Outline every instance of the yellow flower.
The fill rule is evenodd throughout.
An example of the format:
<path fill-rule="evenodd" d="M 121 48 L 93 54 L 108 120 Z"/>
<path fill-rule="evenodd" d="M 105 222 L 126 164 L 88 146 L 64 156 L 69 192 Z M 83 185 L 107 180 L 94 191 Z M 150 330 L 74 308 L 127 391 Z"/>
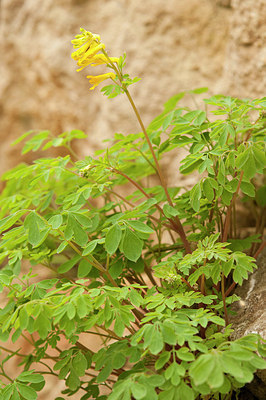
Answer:
<path fill-rule="evenodd" d="M 120 58 L 114 57 L 108 57 L 108 58 L 103 54 L 98 54 L 93 57 L 93 64 L 90 65 L 95 66 L 103 64 L 109 64 L 111 60 L 112 63 L 118 63 L 119 59 Z"/>
<path fill-rule="evenodd" d="M 105 46 L 103 43 L 100 44 L 96 42 L 92 42 L 89 44 L 87 43 L 74 52 L 73 52 L 71 56 L 74 60 L 78 61 L 78 63 L 81 62 L 87 58 L 92 57 L 97 54 L 97 52 L 106 47 Z"/>
<path fill-rule="evenodd" d="M 75 39 L 71 41 L 73 45 L 76 50 L 72 53 L 71 57 L 76 61 L 78 66 L 81 67 L 76 71 L 79 71 L 89 65 L 96 66 L 100 65 L 105 64 L 115 70 L 114 66 L 110 64 L 119 62 L 119 59 L 115 57 L 108 57 L 104 50 L 105 46 L 100 40 L 100 36 L 87 31 L 80 27 L 81 34 L 75 36 Z M 103 81 L 110 78 L 114 80 L 116 77 L 115 73 L 107 73 L 102 75 L 94 76 L 87 76 L 93 86 L 89 89 L 92 90 L 97 86 Z"/>
<path fill-rule="evenodd" d="M 74 48 L 78 48 L 82 46 L 85 43 L 89 45 L 93 42 L 97 42 L 100 43 L 100 36 L 92 33 L 82 28 L 80 28 L 80 30 L 82 33 L 83 34 L 76 35 L 74 40 L 71 41 L 73 45 Z"/>
<path fill-rule="evenodd" d="M 93 56 L 85 58 L 85 57 L 77 62 L 78 65 L 82 67 L 77 70 L 77 71 L 81 71 L 84 68 L 89 65 L 95 66 L 105 64 L 109 64 L 110 62 L 110 61 L 114 63 L 119 61 L 120 60 L 116 57 L 110 57 L 108 60 L 107 57 L 103 54 L 97 54 Z"/>
<path fill-rule="evenodd" d="M 100 42 L 100 36 L 87 31 L 81 28 L 82 35 L 76 35 L 76 39 L 72 40 L 73 47 L 78 49 L 72 53 L 71 57 L 76 61 L 79 66 L 85 66 L 90 64 L 93 57 L 101 50 L 105 48 L 104 44 Z"/>
<path fill-rule="evenodd" d="M 108 73 L 104 74 L 96 76 L 87 76 L 87 79 L 88 77 L 90 83 L 93 85 L 90 89 L 90 90 L 94 90 L 95 87 L 99 85 L 99 84 L 105 80 L 110 78 L 114 80 L 116 76 L 115 75 L 114 73 Z"/>

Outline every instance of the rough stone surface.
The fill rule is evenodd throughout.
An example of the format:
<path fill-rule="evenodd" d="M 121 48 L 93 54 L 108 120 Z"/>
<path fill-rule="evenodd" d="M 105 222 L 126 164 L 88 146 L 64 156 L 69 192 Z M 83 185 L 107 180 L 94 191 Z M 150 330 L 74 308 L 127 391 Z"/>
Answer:
<path fill-rule="evenodd" d="M 236 339 L 250 333 L 258 333 L 266 340 L 266 312 L 265 308 L 266 298 L 266 250 L 259 257 L 257 262 L 258 268 L 249 278 L 250 279 L 244 281 L 242 286 L 237 288 L 235 292 L 241 299 L 231 307 L 237 314 L 230 317 L 230 321 L 234 330 L 233 335 L 233 339 Z M 247 385 L 247 389 L 256 396 L 257 399 L 264 400 L 266 391 L 266 371 L 258 371 L 255 379 L 251 384 Z"/>
<path fill-rule="evenodd" d="M 266 48 L 265 44 L 266 36 L 265 22 L 266 18 L 266 0 L 231 0 L 232 11 L 232 15 L 228 41 L 226 63 L 225 61 L 224 77 L 228 90 L 235 95 L 242 97 L 261 96 L 265 96 L 266 78 Z"/>
<path fill-rule="evenodd" d="M 235 339 L 250 333 L 258 333 L 266 340 L 266 312 L 265 308 L 266 296 L 266 252 L 258 258 L 258 269 L 250 276 L 248 280 L 243 281 L 243 285 L 237 288 L 235 292 L 242 299 L 236 303 L 231 307 L 238 313 L 230 318 L 233 325 L 234 331 L 233 338 Z"/>
<path fill-rule="evenodd" d="M 99 90 L 89 92 L 89 83 L 85 78 L 92 70 L 75 73 L 76 66 L 70 57 L 72 49 L 70 42 L 81 27 L 100 34 L 111 56 L 119 56 L 127 51 L 127 71 L 131 74 L 142 78 L 141 82 L 132 88 L 132 93 L 146 124 L 162 110 L 162 103 L 177 92 L 198 87 L 209 86 L 211 94 L 221 92 L 230 95 L 249 97 L 265 95 L 265 29 L 263 25 L 266 15 L 266 0 L 183 0 L 103 0 L 99 1 L 85 0 L 2 0 L 0 14 L 0 141 L 0 173 L 17 164 L 20 159 L 31 161 L 32 154 L 20 158 L 20 147 L 10 147 L 10 143 L 23 132 L 32 129 L 50 129 L 55 135 L 70 129 L 82 129 L 88 134 L 87 145 L 77 149 L 81 155 L 90 154 L 100 145 L 101 141 L 116 132 L 135 132 L 139 129 L 129 105 L 123 96 L 110 100 L 102 96 Z M 59 394 L 61 388 L 59 382 L 52 382 L 38 398 L 46 399 Z M 242 326 L 245 331 L 251 325 Z M 261 314 L 253 309 L 254 315 Z M 36 157 L 45 154 L 37 152 Z"/>
<path fill-rule="evenodd" d="M 119 56 L 126 50 L 128 58 L 127 71 L 134 76 L 140 76 L 143 81 L 131 89 L 146 124 L 161 111 L 162 103 L 172 95 L 185 89 L 208 86 L 213 94 L 217 91 L 240 96 L 255 96 L 263 93 L 263 72 L 265 49 L 262 45 L 265 33 L 262 22 L 265 15 L 265 0 L 216 0 L 189 1 L 171 0 L 164 2 L 157 0 L 103 0 L 99 2 L 82 0 L 1 0 L 0 47 L 1 52 L 0 71 L 0 106 L 1 126 L 0 130 L 1 148 L 0 171 L 4 171 L 18 162 L 19 148 L 9 148 L 13 139 L 29 129 L 49 129 L 55 134 L 73 128 L 85 130 L 88 135 L 88 145 L 79 150 L 82 154 L 91 153 L 105 137 L 110 137 L 114 131 L 133 132 L 139 129 L 129 105 L 123 95 L 111 101 L 102 96 L 99 91 L 89 92 L 89 84 L 85 77 L 86 71 L 75 73 L 75 63 L 70 58 L 71 49 L 70 41 L 82 26 L 91 31 L 100 33 L 111 55 Z M 29 154 L 25 159 L 30 160 Z"/>
<path fill-rule="evenodd" d="M 257 264 L 258 266 L 257 270 L 250 276 L 248 280 L 243 281 L 243 285 L 238 287 L 235 292 L 241 299 L 232 306 L 233 311 L 237 314 L 231 317 L 230 323 L 232 321 L 234 330 L 233 338 L 236 339 L 250 333 L 258 333 L 266 340 L 266 312 L 265 308 L 266 296 L 266 250 L 264 253 L 259 256 Z"/>

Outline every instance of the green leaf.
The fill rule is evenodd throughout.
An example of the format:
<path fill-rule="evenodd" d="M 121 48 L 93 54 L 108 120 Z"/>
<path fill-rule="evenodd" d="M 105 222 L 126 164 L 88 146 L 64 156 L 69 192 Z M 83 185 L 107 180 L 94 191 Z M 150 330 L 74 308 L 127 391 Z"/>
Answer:
<path fill-rule="evenodd" d="M 252 381 L 253 379 L 253 375 L 252 371 L 248 368 L 244 366 L 242 366 L 243 377 L 242 378 L 238 378 L 238 381 L 243 384 L 246 383 L 248 383 Z"/>
<path fill-rule="evenodd" d="M 3 399 L 8 400 L 9 400 L 13 392 L 13 396 L 11 397 L 14 397 L 14 393 L 18 393 L 17 392 L 15 387 L 14 384 L 8 384 L 10 385 L 6 385 L 3 389 L 3 391 L 2 392 L 0 388 L 0 394 L 2 394 L 3 398 Z M 18 400 L 19 400 L 19 395 L 17 394 L 17 396 Z"/>
<path fill-rule="evenodd" d="M 166 380 L 170 380 L 172 376 L 174 373 L 176 363 L 174 361 L 165 371 L 164 373 Z"/>
<path fill-rule="evenodd" d="M 125 326 L 123 322 L 121 317 L 118 315 L 117 314 L 114 327 L 114 331 L 118 336 L 122 337 L 123 334 L 125 329 Z"/>
<path fill-rule="evenodd" d="M 71 213 L 69 213 L 68 218 L 67 224 L 65 230 L 65 239 L 67 240 L 71 240 L 74 234 L 74 238 L 77 244 L 81 246 L 85 246 L 88 240 L 88 237 L 85 231 L 81 226 L 79 222 L 73 217 Z"/>
<path fill-rule="evenodd" d="M 45 228 L 45 224 L 38 215 L 34 212 L 30 212 L 25 219 L 24 224 L 24 225 L 28 232 L 28 240 L 31 245 L 35 247 L 39 246 L 45 239 L 46 238 L 49 231 L 49 228 L 42 230 L 41 229 Z"/>
<path fill-rule="evenodd" d="M 227 124 L 223 125 L 221 130 L 219 132 L 219 138 L 218 142 L 221 147 L 223 147 L 226 143 L 228 135 L 227 126 L 225 125 Z"/>
<path fill-rule="evenodd" d="M 209 178 L 206 178 L 203 182 L 203 191 L 206 197 L 209 201 L 212 201 L 214 198 L 214 191 L 212 185 L 209 180 Z"/>
<path fill-rule="evenodd" d="M 184 97 L 185 93 L 186 92 L 181 92 L 171 97 L 164 105 L 164 110 L 166 113 L 171 111 L 175 108 L 177 103 Z"/>
<path fill-rule="evenodd" d="M 144 223 L 140 221 L 132 220 L 126 220 L 127 224 L 135 230 L 141 232 L 150 234 L 155 232 L 154 231 L 154 230 Z"/>
<path fill-rule="evenodd" d="M 177 337 L 174 328 L 170 326 L 166 323 L 161 325 L 161 329 L 163 337 L 164 342 L 170 345 L 176 345 L 177 341 Z"/>
<path fill-rule="evenodd" d="M 105 366 L 100 372 L 96 380 L 97 380 L 98 383 L 103 382 L 105 382 L 111 373 L 113 368 L 111 363 L 106 364 Z"/>
<path fill-rule="evenodd" d="M 200 182 L 199 182 L 191 189 L 190 194 L 190 200 L 192 208 L 197 212 L 198 212 L 200 208 L 201 190 Z"/>
<path fill-rule="evenodd" d="M 88 228 L 92 226 L 92 222 L 90 218 L 83 214 L 82 213 L 78 213 L 72 212 L 73 217 L 77 220 L 80 225 L 85 227 Z"/>
<path fill-rule="evenodd" d="M 44 313 L 45 312 L 41 312 L 35 320 L 33 326 L 34 330 L 37 331 L 38 331 L 39 335 L 42 339 L 45 339 L 47 337 L 48 333 L 51 329 L 51 322 Z"/>
<path fill-rule="evenodd" d="M 204 111 L 200 111 L 197 116 L 194 120 L 193 125 L 198 126 L 202 125 L 203 123 L 206 119 L 206 112 Z"/>
<path fill-rule="evenodd" d="M 224 185 L 225 183 L 225 165 L 222 159 L 220 159 L 219 162 L 219 168 L 217 176 L 217 180 L 220 185 Z"/>
<path fill-rule="evenodd" d="M 230 205 L 231 200 L 233 196 L 233 194 L 225 189 L 224 189 L 222 193 L 221 198 L 224 204 L 228 206 Z"/>
<path fill-rule="evenodd" d="M 180 386 L 179 384 L 178 389 L 179 399 L 182 400 L 193 400 L 195 399 L 195 395 L 193 389 L 187 385 L 186 384 L 184 381 L 181 381 Z"/>
<path fill-rule="evenodd" d="M 262 358 L 261 358 L 258 356 L 254 354 L 253 353 L 253 357 L 251 357 L 249 361 L 251 365 L 252 364 L 256 369 L 266 369 L 266 361 Z"/>
<path fill-rule="evenodd" d="M 74 391 L 75 390 L 80 386 L 80 382 L 79 378 L 74 369 L 71 369 L 70 373 L 67 379 L 66 380 L 66 384 L 69 388 L 69 389 Z"/>
<path fill-rule="evenodd" d="M 139 307 L 143 302 L 143 298 L 142 297 L 136 290 L 132 289 L 131 289 L 129 293 L 129 298 L 131 302 L 135 307 Z"/>
<path fill-rule="evenodd" d="M 186 361 L 193 361 L 195 358 L 194 354 L 192 352 L 191 353 L 187 347 L 181 347 L 176 353 L 179 359 Z"/>
<path fill-rule="evenodd" d="M 113 365 L 112 363 L 113 369 L 119 369 L 123 367 L 125 365 L 126 361 L 126 357 L 121 353 L 115 353 L 115 355 L 113 359 Z"/>
<path fill-rule="evenodd" d="M 4 218 L 0 221 L 0 233 L 8 229 L 17 222 L 20 218 L 25 212 L 24 210 L 22 211 L 17 211 L 14 215 L 8 216 Z"/>
<path fill-rule="evenodd" d="M 61 243 L 57 249 L 57 254 L 59 254 L 68 246 L 68 242 L 66 241 L 65 241 L 61 242 Z"/>
<path fill-rule="evenodd" d="M 47 139 L 50 134 L 50 132 L 48 131 L 39 131 L 41 132 L 37 132 L 32 138 L 28 140 L 23 148 L 22 153 L 23 154 L 25 154 L 29 152 L 30 151 L 37 151 L 40 147 L 45 139 Z"/>
<path fill-rule="evenodd" d="M 21 335 L 22 331 L 19 327 L 13 334 L 11 340 L 12 338 L 12 342 L 14 343 L 18 340 Z"/>
<path fill-rule="evenodd" d="M 165 204 L 163 207 L 163 209 L 164 213 L 167 218 L 171 218 L 178 215 L 179 213 L 177 209 L 168 204 Z"/>
<path fill-rule="evenodd" d="M 74 234 L 74 238 L 76 243 L 83 247 L 84 246 L 85 246 L 88 241 L 88 237 L 86 232 L 85 231 L 79 223 L 76 223 L 72 225 L 73 230 Z"/>
<path fill-rule="evenodd" d="M 236 162 L 236 167 L 240 169 L 246 164 L 249 158 L 249 152 L 250 151 L 246 150 L 245 151 L 240 153 L 240 154 L 237 155 Z"/>
<path fill-rule="evenodd" d="M 121 249 L 127 259 L 128 259 L 135 262 L 138 260 L 141 255 L 143 246 L 143 241 L 138 238 L 135 233 L 130 230 L 130 229 L 126 228 L 122 241 L 122 249 Z"/>
<path fill-rule="evenodd" d="M 59 279 L 53 278 L 55 279 L 46 279 L 38 283 L 38 287 L 44 289 L 49 289 L 53 287 L 53 286 L 57 284 L 58 280 Z"/>
<path fill-rule="evenodd" d="M 35 373 L 33 372 L 35 371 L 25 371 L 21 373 L 17 378 L 18 381 L 22 382 L 39 383 L 44 381 L 44 379 L 42 375 Z"/>
<path fill-rule="evenodd" d="M 21 399 L 19 394 L 16 389 L 15 387 L 13 393 L 13 394 L 10 399 L 11 400 L 20 400 Z"/>
<path fill-rule="evenodd" d="M 76 309 L 74 305 L 71 302 L 66 305 L 67 317 L 71 320 L 75 317 L 76 313 Z"/>
<path fill-rule="evenodd" d="M 165 364 L 169 361 L 171 354 L 170 352 L 166 351 L 162 353 L 161 352 L 160 356 L 156 362 L 155 365 L 156 370 L 158 370 L 164 367 Z"/>
<path fill-rule="evenodd" d="M 162 130 L 164 131 L 168 128 L 172 121 L 174 116 L 174 111 L 171 112 L 165 116 L 165 117 L 162 124 Z"/>
<path fill-rule="evenodd" d="M 207 380 L 213 369 L 215 364 L 213 357 L 211 354 L 204 354 L 200 356 L 191 364 L 191 365 L 189 369 L 189 373 L 194 382 L 196 386 L 200 385 L 207 381 Z"/>
<path fill-rule="evenodd" d="M 214 179 L 210 177 L 207 178 L 207 179 L 210 184 L 211 185 L 213 189 L 218 190 L 218 182 Z"/>
<path fill-rule="evenodd" d="M 242 180 L 240 187 L 240 188 L 244 194 L 248 195 L 250 197 L 255 197 L 255 188 L 253 184 L 249 182 L 243 182 Z"/>
<path fill-rule="evenodd" d="M 211 389 L 216 389 L 223 385 L 224 380 L 224 376 L 222 371 L 220 365 L 216 362 L 214 367 L 208 377 L 208 378 L 207 382 Z"/>
<path fill-rule="evenodd" d="M 231 259 L 229 261 L 222 263 L 222 270 L 226 278 L 228 276 L 232 269 L 234 264 L 234 261 L 235 260 Z"/>
<path fill-rule="evenodd" d="M 190 174 L 192 172 L 200 166 L 203 162 L 202 155 L 192 155 L 194 156 L 190 156 L 187 160 L 186 158 L 183 164 L 180 168 L 180 172 L 184 175 Z"/>
<path fill-rule="evenodd" d="M 244 349 L 240 346 L 235 347 L 233 342 L 231 348 L 229 355 L 237 360 L 246 361 L 248 361 L 252 359 L 253 357 L 253 353 L 250 351 Z"/>
<path fill-rule="evenodd" d="M 85 375 L 85 372 L 87 368 L 87 360 L 85 356 L 84 356 L 82 352 L 78 352 L 72 360 L 72 365 L 75 371 L 79 377 L 81 377 Z"/>
<path fill-rule="evenodd" d="M 132 382 L 131 390 L 134 397 L 138 400 L 138 399 L 142 399 L 146 396 L 147 392 L 146 386 L 135 381 L 136 382 Z"/>
<path fill-rule="evenodd" d="M 149 347 L 150 352 L 155 355 L 159 353 L 163 348 L 163 339 L 162 335 L 160 331 L 154 327 L 151 338 L 150 342 Z"/>
<path fill-rule="evenodd" d="M 62 215 L 58 214 L 59 215 L 56 215 L 52 217 L 48 220 L 48 222 L 52 227 L 53 229 L 57 229 L 62 225 L 63 219 Z"/>
<path fill-rule="evenodd" d="M 200 94 L 204 93 L 208 91 L 208 87 L 202 87 L 200 88 L 199 88 L 189 91 L 191 93 L 196 94 Z"/>
<path fill-rule="evenodd" d="M 222 385 L 218 388 L 218 390 L 221 394 L 225 394 L 230 393 L 231 387 L 231 383 L 229 379 L 225 376 L 224 377 L 224 381 Z"/>
<path fill-rule="evenodd" d="M 79 255 L 75 255 L 74 257 L 61 265 L 58 269 L 58 273 L 62 274 L 67 272 L 75 266 L 82 257 Z"/>
<path fill-rule="evenodd" d="M 223 353 L 221 359 L 221 365 L 224 372 L 229 374 L 231 375 L 238 380 L 239 379 L 243 378 L 243 369 L 240 362 L 235 360 L 233 357 L 231 357 L 229 352 L 225 352 L 227 353 Z"/>
<path fill-rule="evenodd" d="M 115 253 L 120 243 L 121 238 L 122 236 L 122 232 L 121 228 L 119 224 L 116 224 L 112 226 L 107 233 L 105 240 L 105 247 L 107 252 L 112 255 L 113 254 Z"/>
<path fill-rule="evenodd" d="M 88 311 L 87 303 L 86 302 L 83 296 L 84 295 L 82 295 L 78 297 L 76 301 L 77 307 L 77 313 L 79 317 L 79 318 L 83 318 L 87 315 Z"/>
<path fill-rule="evenodd" d="M 92 264 L 87 260 L 86 259 L 82 259 L 79 264 L 78 271 L 78 276 L 79 278 L 83 278 L 87 276 L 90 272 L 92 268 Z"/>
<path fill-rule="evenodd" d="M 33 133 L 34 133 L 34 130 L 31 130 L 27 132 L 18 137 L 15 141 L 10 144 L 15 145 L 21 142 L 22 141 L 27 137 Z"/>
<path fill-rule="evenodd" d="M 253 155 L 250 151 L 249 153 L 249 158 L 245 165 L 243 167 L 244 175 L 244 179 L 248 180 L 253 178 L 257 171 L 257 169 Z"/>
<path fill-rule="evenodd" d="M 123 260 L 119 259 L 121 260 L 117 260 L 115 263 L 110 266 L 109 271 L 109 272 L 113 279 L 117 279 L 119 277 L 123 270 L 124 264 L 123 265 Z"/>
<path fill-rule="evenodd" d="M 16 385 L 21 395 L 22 396 L 27 400 L 36 400 L 37 398 L 37 394 L 35 390 L 29 386 L 25 385 L 26 384 L 17 383 Z"/>
<path fill-rule="evenodd" d="M 265 152 L 257 146 L 255 144 L 252 148 L 253 153 L 255 161 L 258 166 L 258 167 L 265 168 L 266 163 L 266 159 Z"/>
<path fill-rule="evenodd" d="M 28 314 L 25 309 L 26 308 L 22 308 L 20 311 L 19 315 L 20 327 L 23 331 L 24 330 L 27 328 L 29 322 L 29 318 Z"/>
<path fill-rule="evenodd" d="M 86 247 L 85 247 L 83 251 L 82 256 L 88 256 L 86 255 L 91 254 L 96 247 L 99 242 L 99 239 L 95 239 L 95 240 L 90 241 Z"/>
<path fill-rule="evenodd" d="M 177 392 L 178 388 L 175 387 L 171 385 L 171 387 L 166 390 L 160 391 L 158 399 L 161 400 L 180 400 L 180 399 Z"/>

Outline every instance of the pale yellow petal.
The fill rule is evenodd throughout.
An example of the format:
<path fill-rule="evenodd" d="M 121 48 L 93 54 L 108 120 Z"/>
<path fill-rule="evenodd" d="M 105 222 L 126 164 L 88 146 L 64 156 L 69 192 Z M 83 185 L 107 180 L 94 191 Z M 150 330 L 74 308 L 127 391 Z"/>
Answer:
<path fill-rule="evenodd" d="M 90 90 L 94 90 L 95 87 L 99 85 L 99 84 L 105 80 L 109 79 L 115 79 L 115 74 L 113 73 L 108 73 L 104 74 L 95 76 L 92 76 L 90 75 L 86 77 L 88 78 L 90 83 L 93 85 L 90 89 Z"/>

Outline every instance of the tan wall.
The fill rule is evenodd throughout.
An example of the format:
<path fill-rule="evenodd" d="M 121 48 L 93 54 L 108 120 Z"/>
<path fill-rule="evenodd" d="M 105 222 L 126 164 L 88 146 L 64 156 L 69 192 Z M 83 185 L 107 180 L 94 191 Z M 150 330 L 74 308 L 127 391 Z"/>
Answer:
<path fill-rule="evenodd" d="M 88 135 L 88 146 L 81 151 L 88 154 L 101 143 L 102 138 L 110 137 L 114 131 L 133 132 L 139 129 L 127 101 L 123 96 L 110 100 L 102 96 L 99 90 L 89 92 L 89 83 L 85 76 L 93 70 L 75 73 L 76 65 L 70 57 L 72 48 L 70 42 L 81 26 L 95 33 L 99 33 L 106 45 L 110 55 L 118 56 L 127 51 L 127 69 L 130 74 L 141 77 L 142 81 L 131 89 L 146 124 L 160 112 L 163 102 L 172 95 L 185 89 L 208 86 L 211 93 L 220 92 L 227 94 L 246 97 L 263 95 L 265 88 L 265 66 L 263 41 L 265 34 L 263 23 L 266 17 L 265 0 L 91 0 L 1 0 L 0 47 L 0 126 L 1 148 L 0 171 L 4 171 L 17 163 L 19 156 L 19 148 L 10 148 L 10 141 L 29 129 L 49 129 L 56 134 L 72 128 L 84 130 Z"/>
<path fill-rule="evenodd" d="M 139 129 L 127 101 L 123 96 L 110 100 L 102 96 L 99 90 L 89 92 L 89 83 L 84 76 L 92 71 L 75 73 L 76 66 L 70 57 L 72 49 L 70 42 L 81 26 L 95 33 L 99 33 L 106 45 L 110 55 L 117 56 L 127 52 L 127 68 L 129 73 L 143 79 L 131 89 L 146 124 L 161 111 L 162 103 L 177 92 L 207 85 L 212 93 L 222 92 L 229 95 L 249 97 L 265 95 L 265 31 L 266 5 L 265 0 L 68 0 L 0 0 L 1 11 L 0 16 L 0 173 L 12 167 L 21 159 L 18 147 L 11 149 L 10 144 L 17 136 L 30 129 L 50 129 L 55 135 L 72 128 L 84 130 L 88 135 L 87 146 L 79 149 L 81 154 L 91 153 L 101 142 L 103 138 L 111 137 L 113 132 L 135 132 Z M 50 379 L 40 399 L 46 399 L 59 395 L 62 384 Z"/>

